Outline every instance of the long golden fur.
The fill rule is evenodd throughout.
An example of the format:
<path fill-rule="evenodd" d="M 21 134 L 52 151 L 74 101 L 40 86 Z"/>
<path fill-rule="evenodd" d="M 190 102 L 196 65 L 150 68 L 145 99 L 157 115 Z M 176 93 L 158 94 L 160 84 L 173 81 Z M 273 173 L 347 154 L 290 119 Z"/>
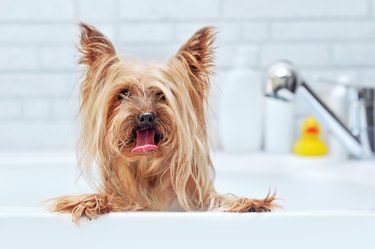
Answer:
<path fill-rule="evenodd" d="M 93 180 L 96 185 L 97 193 L 79 196 L 66 196 L 55 198 L 52 205 L 52 211 L 72 213 L 74 223 L 78 222 L 81 216 L 94 218 L 103 213 L 125 211 L 150 210 L 160 211 L 165 210 L 245 212 L 258 212 L 269 211 L 278 205 L 273 203 L 275 195 L 268 195 L 265 199 L 259 200 L 220 194 L 216 192 L 213 184 L 214 174 L 209 152 L 206 119 L 207 100 L 213 64 L 213 43 L 216 29 L 209 27 L 202 28 L 189 39 L 170 60 L 163 64 L 154 64 L 135 61 L 124 61 L 119 58 L 112 43 L 101 33 L 91 26 L 81 23 L 80 64 L 84 65 L 86 70 L 81 89 L 81 136 L 79 142 L 79 164 L 83 173 L 93 179 L 92 168 L 99 167 L 100 180 Z M 155 113 L 155 139 L 158 149 L 143 153 L 132 153 L 136 140 L 137 116 L 144 112 Z"/>

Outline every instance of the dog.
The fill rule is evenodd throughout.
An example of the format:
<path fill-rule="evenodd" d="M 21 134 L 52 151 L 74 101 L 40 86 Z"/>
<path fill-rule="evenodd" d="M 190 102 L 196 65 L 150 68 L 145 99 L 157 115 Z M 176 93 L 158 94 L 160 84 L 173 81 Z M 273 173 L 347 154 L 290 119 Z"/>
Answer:
<path fill-rule="evenodd" d="M 78 223 L 81 217 L 85 216 L 90 219 L 109 212 L 138 211 L 211 211 L 236 212 L 268 212 L 277 207 L 275 194 L 269 194 L 263 199 L 253 199 L 215 192 L 214 183 L 214 172 L 209 150 L 206 117 L 207 101 L 214 64 L 214 41 L 216 32 L 214 27 L 205 27 L 194 33 L 166 63 L 153 63 L 136 60 L 122 60 L 117 54 L 112 42 L 93 26 L 81 22 L 80 63 L 85 69 L 81 90 L 81 103 L 80 107 L 81 131 L 78 143 L 79 166 L 84 174 L 95 183 L 97 193 L 78 196 L 65 196 L 54 198 L 50 209 L 56 212 L 71 213 L 73 222 Z M 99 177 L 93 177 L 93 170 L 97 166 Z"/>

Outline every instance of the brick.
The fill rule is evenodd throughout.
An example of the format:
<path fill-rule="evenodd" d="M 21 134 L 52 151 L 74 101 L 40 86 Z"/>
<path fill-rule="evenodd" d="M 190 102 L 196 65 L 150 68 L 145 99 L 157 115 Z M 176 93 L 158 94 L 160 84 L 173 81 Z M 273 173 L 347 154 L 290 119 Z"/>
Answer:
<path fill-rule="evenodd" d="M 120 17 L 125 20 L 162 20 L 168 18 L 168 0 L 157 1 L 151 0 L 136 1 L 132 0 L 121 0 L 120 3 Z"/>
<path fill-rule="evenodd" d="M 213 25 L 217 28 L 216 41 L 216 46 L 220 46 L 224 44 L 232 43 L 236 43 L 240 42 L 241 36 L 241 29 L 240 24 L 236 23 L 219 23 Z"/>
<path fill-rule="evenodd" d="M 74 36 L 78 35 L 78 26 L 69 24 L 4 24 L 0 24 L 0 32 L 7 35 L 0 35 L 0 44 L 6 43 L 7 44 L 26 44 L 26 45 L 30 44 L 53 43 L 51 44 L 62 43 L 67 43 L 72 44 Z"/>
<path fill-rule="evenodd" d="M 15 1 L 11 0 L 0 0 L 0 20 L 30 21 L 37 20 L 74 20 L 74 0 L 53 0 L 55 1 L 35 0 L 31 1 L 25 0 L 19 0 Z"/>
<path fill-rule="evenodd" d="M 311 1 L 289 0 L 264 0 L 260 1 L 256 0 L 223 0 L 223 14 L 225 18 L 236 19 L 272 18 L 293 18 L 300 17 L 304 18 L 309 17 L 350 17 L 363 16 L 367 15 L 368 7 L 366 0 L 347 0 L 343 1 L 339 0 L 317 0 Z"/>
<path fill-rule="evenodd" d="M 80 85 L 82 80 L 83 74 L 82 70 L 77 70 L 77 71 L 71 74 L 65 74 L 67 82 L 66 87 L 67 92 L 68 94 L 64 97 L 71 99 L 78 99 L 78 98 L 80 91 Z"/>
<path fill-rule="evenodd" d="M 172 32 L 171 25 L 167 24 L 157 23 L 158 24 L 150 23 L 140 23 L 132 24 L 129 23 L 121 25 L 121 29 L 120 40 L 126 43 L 141 43 L 170 42 L 172 39 Z"/>
<path fill-rule="evenodd" d="M 354 43 L 350 44 L 336 44 L 333 49 L 333 63 L 337 65 L 354 66 L 371 66 L 375 65 L 375 45 L 371 43 Z"/>
<path fill-rule="evenodd" d="M 360 75 L 359 70 L 353 69 L 343 68 L 345 69 L 331 68 L 320 68 L 316 69 L 309 67 L 311 68 L 299 68 L 300 71 L 302 76 L 308 83 L 313 84 L 319 83 L 323 84 L 330 85 L 337 83 L 339 83 L 340 79 L 349 79 L 353 84 L 357 83 L 357 82 L 360 77 Z"/>
<path fill-rule="evenodd" d="M 260 59 L 262 65 L 267 66 L 276 61 L 281 59 L 288 60 L 298 66 L 304 66 L 329 65 L 328 45 L 306 44 L 270 44 L 262 46 L 262 49 Z"/>
<path fill-rule="evenodd" d="M 126 60 L 130 59 L 139 58 L 144 60 L 159 61 L 163 61 L 168 59 L 174 55 L 177 51 L 180 45 L 181 44 L 162 45 L 164 44 L 146 45 L 128 45 L 124 44 L 124 46 L 118 49 L 118 54 L 123 58 Z"/>
<path fill-rule="evenodd" d="M 22 101 L 23 108 L 22 117 L 26 119 L 45 119 L 50 118 L 51 114 L 51 103 L 50 99 L 43 99 L 37 98 L 39 99 L 27 99 Z"/>
<path fill-rule="evenodd" d="M 218 23 L 207 21 L 208 22 L 180 23 L 176 23 L 174 26 L 175 39 L 180 43 L 184 42 L 190 38 L 195 32 L 202 28 L 206 26 L 213 26 L 217 29 L 217 34 L 216 36 L 217 40 L 216 44 L 222 44 L 240 42 L 240 34 L 241 30 L 240 28 L 240 24 L 234 23 L 228 23 L 222 22 Z"/>
<path fill-rule="evenodd" d="M 257 46 L 249 45 L 234 45 L 232 46 L 222 46 L 217 49 L 216 62 L 217 67 L 222 68 L 250 68 L 254 66 L 259 66 L 259 49 Z"/>
<path fill-rule="evenodd" d="M 154 0 L 138 1 L 125 0 L 120 2 L 121 3 L 120 10 L 120 15 L 122 19 L 127 20 L 195 20 L 209 20 L 218 19 L 220 16 L 220 1 L 212 0 L 207 0 L 203 1 L 197 0 L 182 0 L 178 1 L 172 0 L 152 1 Z"/>
<path fill-rule="evenodd" d="M 41 74 L 35 73 L 16 73 L 12 74 L 0 74 L 0 97 L 47 97 L 62 96 L 66 96 L 67 92 L 66 85 L 66 76 L 63 74 L 59 74 L 45 73 Z"/>
<path fill-rule="evenodd" d="M 359 82 L 355 82 L 361 85 L 369 86 L 374 87 L 375 87 L 375 73 L 373 68 L 369 68 L 371 69 L 365 69 L 360 72 L 361 76 Z"/>
<path fill-rule="evenodd" d="M 169 17 L 173 20 L 214 20 L 220 18 L 220 1 L 214 0 L 207 0 L 203 1 L 199 0 L 183 0 L 177 1 L 173 0 L 169 0 L 168 6 L 166 6 L 169 11 Z"/>
<path fill-rule="evenodd" d="M 77 135 L 76 129 L 72 123 L 68 122 L 57 122 L 35 121 L 5 121 L 0 123 L 0 149 L 3 150 L 26 149 L 30 150 L 46 149 L 50 150 L 59 149 L 73 149 L 74 147 Z"/>
<path fill-rule="evenodd" d="M 40 63 L 40 67 L 44 69 L 57 69 L 62 70 L 66 69 L 71 70 L 76 69 L 79 60 L 79 56 L 78 51 L 75 47 L 71 46 L 67 47 L 63 46 L 55 47 L 49 47 L 45 46 L 41 48 Z"/>
<path fill-rule="evenodd" d="M 305 40 L 309 41 L 314 40 L 341 40 L 364 39 L 375 39 L 375 22 L 363 21 L 300 21 L 298 22 L 283 22 L 273 23 L 271 27 L 271 35 L 273 40 Z"/>
<path fill-rule="evenodd" d="M 268 38 L 268 26 L 266 23 L 258 22 L 245 22 L 247 23 L 243 23 L 242 34 L 243 40 L 252 42 L 255 41 L 262 41 Z"/>
<path fill-rule="evenodd" d="M 115 2 L 114 0 L 108 0 L 104 1 L 100 0 L 78 0 L 78 15 L 80 20 L 85 21 L 92 21 L 101 20 L 99 21 L 108 20 L 114 20 L 115 16 L 116 9 Z"/>
<path fill-rule="evenodd" d="M 27 69 L 34 69 L 38 68 L 39 64 L 38 57 L 38 52 L 36 48 L 30 47 L 15 47 L 11 46 L 13 47 L 0 47 L 0 70 L 4 70 Z"/>
<path fill-rule="evenodd" d="M 10 99 L 0 99 L 0 120 L 17 118 L 20 116 L 21 112 L 21 104 L 19 101 Z"/>
<path fill-rule="evenodd" d="M 53 118 L 56 120 L 66 120 L 74 122 L 73 121 L 77 116 L 79 109 L 79 108 L 78 98 L 71 99 L 73 98 L 64 98 L 62 99 L 58 99 L 53 101 L 52 106 L 53 114 Z"/>

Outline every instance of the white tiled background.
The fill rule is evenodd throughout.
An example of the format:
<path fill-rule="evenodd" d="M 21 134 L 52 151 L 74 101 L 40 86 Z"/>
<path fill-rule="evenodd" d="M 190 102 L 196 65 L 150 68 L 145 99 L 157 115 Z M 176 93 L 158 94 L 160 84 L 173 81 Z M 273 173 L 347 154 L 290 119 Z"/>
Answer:
<path fill-rule="evenodd" d="M 232 72 L 234 68 L 253 73 L 260 79 L 264 68 L 276 59 L 285 58 L 291 60 L 302 69 L 305 77 L 317 74 L 333 79 L 342 74 L 349 75 L 356 82 L 375 85 L 375 0 L 170 0 L 35 0 L 0 0 L 0 149 L 70 149 L 74 147 L 77 123 L 73 118 L 77 109 L 79 73 L 76 64 L 78 57 L 75 47 L 79 33 L 77 23 L 81 20 L 95 25 L 111 38 L 121 53 L 137 55 L 146 59 L 166 59 L 174 53 L 181 42 L 190 36 L 197 28 L 207 24 L 216 25 L 220 31 L 217 44 L 217 67 L 216 86 L 212 106 L 216 109 L 220 85 L 225 83 L 226 76 Z"/>

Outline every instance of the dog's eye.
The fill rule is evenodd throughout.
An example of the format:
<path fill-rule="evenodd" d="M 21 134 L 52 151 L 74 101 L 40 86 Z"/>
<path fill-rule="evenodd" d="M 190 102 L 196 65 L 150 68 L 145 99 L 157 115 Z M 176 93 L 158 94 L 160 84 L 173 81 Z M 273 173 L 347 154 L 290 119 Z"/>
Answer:
<path fill-rule="evenodd" d="M 163 92 L 159 91 L 156 93 L 157 100 L 158 99 L 160 101 L 165 102 L 166 100 L 166 98 Z"/>
<path fill-rule="evenodd" d="M 118 95 L 118 100 L 122 101 L 123 100 L 124 100 L 129 97 L 130 97 L 131 94 L 129 90 L 127 89 L 125 89 L 121 91 Z"/>

